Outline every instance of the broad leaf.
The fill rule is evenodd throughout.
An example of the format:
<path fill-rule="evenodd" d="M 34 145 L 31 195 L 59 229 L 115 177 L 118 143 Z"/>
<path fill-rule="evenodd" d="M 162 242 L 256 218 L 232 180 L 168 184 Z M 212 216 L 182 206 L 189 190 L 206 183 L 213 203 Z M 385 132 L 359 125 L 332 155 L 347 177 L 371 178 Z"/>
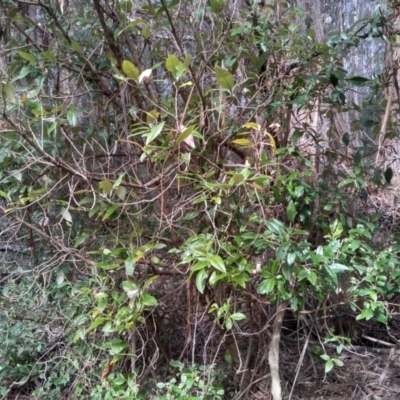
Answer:
<path fill-rule="evenodd" d="M 155 126 L 151 129 L 150 133 L 146 134 L 146 145 L 150 144 L 151 142 L 157 138 L 162 131 L 162 130 L 164 126 L 165 122 L 161 122 L 161 123 Z"/>
<path fill-rule="evenodd" d="M 217 67 L 214 68 L 215 72 L 217 81 L 223 88 L 228 90 L 231 92 L 234 86 L 234 79 L 232 74 L 228 71 L 224 69 Z"/>
<path fill-rule="evenodd" d="M 209 256 L 208 260 L 213 267 L 224 273 L 226 273 L 226 270 L 224 262 L 222 258 L 218 255 L 214 255 L 210 257 Z"/>
<path fill-rule="evenodd" d="M 127 77 L 135 80 L 138 81 L 140 73 L 138 68 L 131 62 L 127 60 L 124 60 L 122 64 L 122 68 Z"/>

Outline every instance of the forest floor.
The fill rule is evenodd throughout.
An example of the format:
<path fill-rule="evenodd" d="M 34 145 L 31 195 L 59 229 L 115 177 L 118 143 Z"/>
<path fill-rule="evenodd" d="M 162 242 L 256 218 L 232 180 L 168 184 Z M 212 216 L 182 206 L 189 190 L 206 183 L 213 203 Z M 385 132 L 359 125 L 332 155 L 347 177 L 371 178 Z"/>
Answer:
<path fill-rule="evenodd" d="M 331 357 L 343 361 L 343 367 L 335 366 L 332 370 L 325 374 L 325 363 L 316 352 L 317 347 L 310 341 L 305 351 L 303 351 L 306 342 L 298 342 L 282 337 L 281 346 L 281 378 L 283 389 L 283 399 L 289 400 L 400 400 L 400 350 L 395 347 L 388 347 L 389 343 L 376 341 L 374 346 L 368 347 L 347 345 L 339 355 L 332 345 L 325 345 L 325 351 Z M 267 400 L 272 399 L 270 393 L 270 377 L 267 373 L 265 380 L 254 386 L 246 395 L 245 400 Z"/>

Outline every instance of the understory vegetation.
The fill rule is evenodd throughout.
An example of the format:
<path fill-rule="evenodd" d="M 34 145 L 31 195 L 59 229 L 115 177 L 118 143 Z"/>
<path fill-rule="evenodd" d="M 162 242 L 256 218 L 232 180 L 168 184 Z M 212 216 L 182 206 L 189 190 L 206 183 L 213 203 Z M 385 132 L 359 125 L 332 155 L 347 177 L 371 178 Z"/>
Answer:
<path fill-rule="evenodd" d="M 335 383 L 335 371 L 345 367 L 347 351 L 362 347 L 391 348 L 400 340 L 398 309 L 400 285 L 396 159 L 400 97 L 398 81 L 398 3 L 385 1 L 372 14 L 347 29 L 333 30 L 322 38 L 312 11 L 300 1 L 178 0 L 77 0 L 1 1 L 0 6 L 0 254 L 0 396 L 6 399 L 21 395 L 39 399 L 267 399 L 296 398 L 299 380 L 310 362 L 318 380 Z M 346 66 L 349 54 L 376 42 L 382 49 L 370 63 L 377 66 L 369 76 L 351 74 Z M 295 350 L 296 371 L 285 372 L 285 355 Z"/>

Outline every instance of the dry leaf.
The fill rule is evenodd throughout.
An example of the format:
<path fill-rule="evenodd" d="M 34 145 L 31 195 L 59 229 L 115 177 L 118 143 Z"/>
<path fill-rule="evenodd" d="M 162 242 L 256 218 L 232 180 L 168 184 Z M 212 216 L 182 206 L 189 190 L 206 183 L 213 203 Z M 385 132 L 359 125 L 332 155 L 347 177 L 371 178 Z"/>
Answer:
<path fill-rule="evenodd" d="M 111 373 L 114 365 L 113 360 L 109 360 L 106 364 L 102 372 L 101 379 L 102 382 L 104 382 Z"/>
<path fill-rule="evenodd" d="M 145 81 L 147 83 L 149 81 L 152 74 L 152 69 L 145 69 L 140 75 L 138 79 L 139 84 L 143 81 Z"/>

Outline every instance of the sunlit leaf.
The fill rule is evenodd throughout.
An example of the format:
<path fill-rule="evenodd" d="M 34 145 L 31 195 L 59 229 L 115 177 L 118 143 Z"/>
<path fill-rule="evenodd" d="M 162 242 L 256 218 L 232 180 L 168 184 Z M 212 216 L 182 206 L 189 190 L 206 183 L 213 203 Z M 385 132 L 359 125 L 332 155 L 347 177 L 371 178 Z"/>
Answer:
<path fill-rule="evenodd" d="M 274 278 L 270 278 L 268 279 L 264 279 L 260 284 L 257 289 L 257 292 L 260 294 L 267 294 L 273 291 L 275 287 L 276 283 L 276 279 Z"/>
<path fill-rule="evenodd" d="M 22 51 L 18 51 L 18 53 L 20 56 L 22 58 L 28 61 L 33 63 L 34 61 L 35 63 L 36 59 L 32 54 Z"/>
<path fill-rule="evenodd" d="M 74 41 L 72 41 L 71 44 L 71 48 L 75 51 L 79 53 L 81 52 L 81 46 L 79 45 L 80 44 Z"/>
<path fill-rule="evenodd" d="M 149 81 L 152 75 L 152 69 L 146 69 L 139 75 L 138 82 L 141 83 L 144 81 L 147 82 Z"/>
<path fill-rule="evenodd" d="M 131 256 L 127 258 L 124 263 L 125 265 L 125 271 L 128 276 L 132 276 L 134 272 L 136 265 L 136 260 L 134 256 Z"/>
<path fill-rule="evenodd" d="M 146 135 L 146 145 L 150 144 L 151 142 L 157 138 L 162 131 L 162 130 L 164 126 L 165 122 L 161 122 L 161 123 L 155 126 L 151 129 L 150 133 Z"/>
<path fill-rule="evenodd" d="M 123 71 L 126 75 L 126 76 L 135 80 L 138 81 L 140 73 L 139 69 L 131 62 L 127 60 L 124 60 L 122 63 L 122 67 Z"/>
<path fill-rule="evenodd" d="M 235 313 L 231 315 L 230 314 L 230 318 L 233 320 L 242 320 L 246 319 L 246 315 L 242 313 Z"/>
<path fill-rule="evenodd" d="M 61 214 L 62 218 L 66 220 L 68 222 L 72 223 L 72 217 L 70 213 L 67 208 L 63 207 L 61 209 Z"/>
<path fill-rule="evenodd" d="M 116 194 L 118 198 L 122 201 L 124 201 L 126 199 L 126 195 L 127 191 L 125 187 L 121 186 L 119 186 L 116 191 Z"/>
<path fill-rule="evenodd" d="M 144 293 L 141 298 L 141 303 L 146 306 L 157 306 L 158 304 L 158 302 L 156 298 L 150 294 L 148 293 Z"/>
<path fill-rule="evenodd" d="M 251 145 L 251 141 L 250 140 L 241 138 L 242 139 L 236 139 L 231 142 L 233 143 L 244 146 L 249 146 Z"/>
<path fill-rule="evenodd" d="M 225 89 L 232 91 L 232 90 L 234 86 L 234 79 L 232 74 L 228 71 L 224 69 L 217 67 L 215 67 L 215 71 L 217 82 Z"/>
<path fill-rule="evenodd" d="M 233 179 L 236 184 L 239 184 L 243 182 L 244 180 L 244 176 L 242 174 L 238 173 L 237 173 L 233 175 Z"/>
<path fill-rule="evenodd" d="M 183 66 L 179 59 L 174 55 L 169 55 L 165 62 L 166 68 L 166 69 L 173 74 L 174 78 L 177 75 L 179 67 L 181 67 Z"/>
<path fill-rule="evenodd" d="M 287 215 L 290 222 L 293 222 L 297 213 L 297 211 L 294 203 L 293 200 L 291 200 L 288 205 L 287 208 Z"/>
<path fill-rule="evenodd" d="M 113 183 L 107 180 L 104 180 L 99 183 L 99 190 L 101 190 L 106 194 L 110 194 L 113 188 Z"/>
<path fill-rule="evenodd" d="M 243 125 L 244 128 L 253 129 L 259 131 L 261 128 L 260 124 L 253 122 L 248 122 Z"/>
<path fill-rule="evenodd" d="M 70 125 L 72 126 L 76 126 L 77 122 L 77 115 L 75 110 L 74 109 L 70 109 L 67 113 L 67 119 Z"/>
<path fill-rule="evenodd" d="M 226 269 L 225 264 L 222 258 L 218 255 L 213 255 L 208 258 L 208 260 L 213 267 L 217 269 L 221 272 L 226 273 Z"/>
<path fill-rule="evenodd" d="M 191 62 L 191 58 L 192 59 L 190 55 L 186 53 L 184 54 L 184 58 L 185 62 L 184 63 L 186 68 L 188 68 Z"/>
<path fill-rule="evenodd" d="M 196 287 L 199 292 L 203 294 L 204 292 L 205 287 L 207 278 L 208 277 L 208 273 L 206 269 L 202 269 L 197 273 L 196 278 Z"/>
<path fill-rule="evenodd" d="M 15 91 L 13 86 L 11 82 L 7 82 L 3 87 L 3 90 L 6 97 L 8 101 L 10 101 L 12 104 L 15 100 Z"/>

